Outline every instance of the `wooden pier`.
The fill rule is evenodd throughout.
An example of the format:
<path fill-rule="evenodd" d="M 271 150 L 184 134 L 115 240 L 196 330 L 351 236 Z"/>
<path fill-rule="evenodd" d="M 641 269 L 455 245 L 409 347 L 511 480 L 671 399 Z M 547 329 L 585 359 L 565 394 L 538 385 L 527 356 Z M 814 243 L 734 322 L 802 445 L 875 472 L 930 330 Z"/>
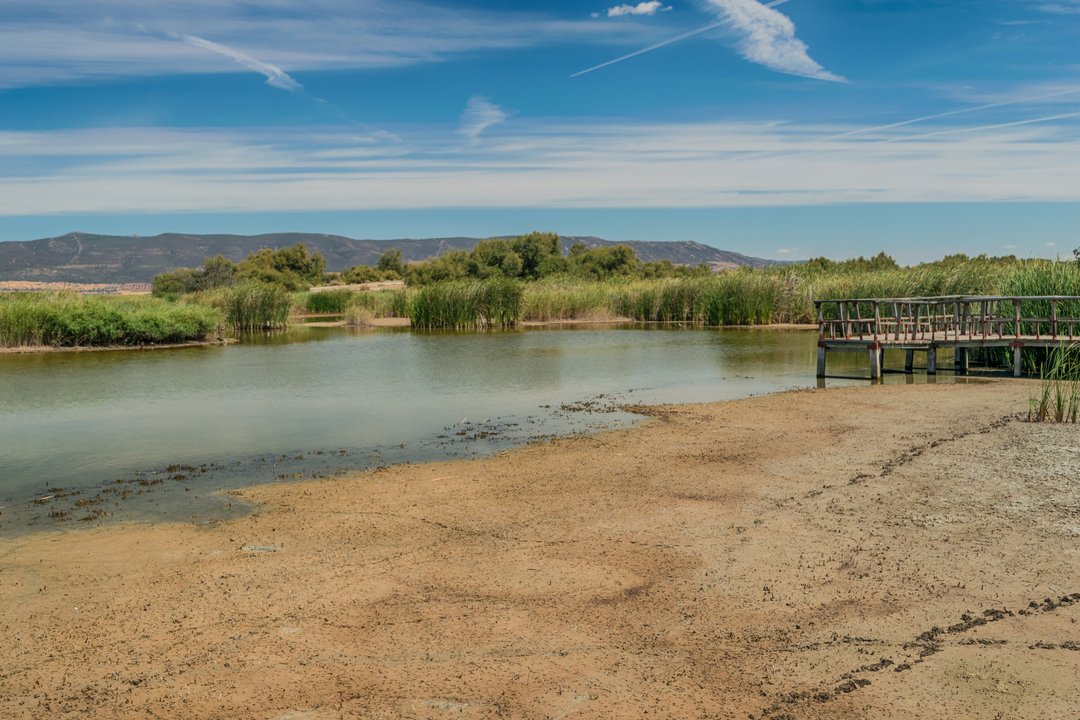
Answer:
<path fill-rule="evenodd" d="M 963 375 L 968 369 L 969 351 L 974 348 L 1011 348 L 1013 374 L 1020 377 L 1023 348 L 1051 348 L 1070 345 L 1080 340 L 1075 334 L 1080 327 L 1080 296 L 948 296 L 940 297 L 815 300 L 815 307 L 819 331 L 817 377 L 825 378 L 828 353 L 835 351 L 857 351 L 868 353 L 871 379 L 880 379 L 883 371 L 883 354 L 886 349 L 905 350 L 905 372 L 913 373 L 915 352 L 925 353 L 927 374 L 938 373 L 938 350 L 951 349 L 954 353 L 954 371 Z"/>

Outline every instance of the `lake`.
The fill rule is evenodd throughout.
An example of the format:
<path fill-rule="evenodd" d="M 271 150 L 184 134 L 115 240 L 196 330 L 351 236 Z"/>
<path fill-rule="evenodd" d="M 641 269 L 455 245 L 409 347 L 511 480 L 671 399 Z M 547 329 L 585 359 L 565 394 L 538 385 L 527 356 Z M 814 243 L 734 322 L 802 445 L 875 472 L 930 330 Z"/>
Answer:
<path fill-rule="evenodd" d="M 561 328 L 489 333 L 423 333 L 391 329 L 371 331 L 299 327 L 277 335 L 249 337 L 235 345 L 171 350 L 0 355 L 0 533 L 18 532 L 28 527 L 78 525 L 78 520 L 181 519 L 207 523 L 236 511 L 227 498 L 209 497 L 212 490 L 262 482 L 327 476 L 380 465 L 489 454 L 527 441 L 630 425 L 638 418 L 618 405 L 715 401 L 815 385 L 815 332 L 630 326 Z M 863 356 L 837 354 L 830 361 L 830 373 L 849 365 L 852 374 L 866 374 Z"/>

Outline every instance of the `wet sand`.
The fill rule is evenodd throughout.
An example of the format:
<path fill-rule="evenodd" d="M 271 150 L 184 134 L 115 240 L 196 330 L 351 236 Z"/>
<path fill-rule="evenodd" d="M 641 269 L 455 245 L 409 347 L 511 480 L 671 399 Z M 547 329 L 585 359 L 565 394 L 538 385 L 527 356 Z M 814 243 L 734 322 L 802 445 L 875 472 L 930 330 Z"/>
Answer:
<path fill-rule="evenodd" d="M 256 487 L 235 493 L 261 505 L 251 516 L 205 529 L 182 525 L 113 526 L 0 541 L 0 718 L 330 718 L 1060 718 L 1080 716 L 1080 452 L 1076 427 L 1022 423 L 1031 383 L 1000 381 L 968 385 L 892 386 L 797 392 L 720 404 L 655 408 L 644 427 L 530 446 L 486 460 L 396 467 L 336 480 Z"/>

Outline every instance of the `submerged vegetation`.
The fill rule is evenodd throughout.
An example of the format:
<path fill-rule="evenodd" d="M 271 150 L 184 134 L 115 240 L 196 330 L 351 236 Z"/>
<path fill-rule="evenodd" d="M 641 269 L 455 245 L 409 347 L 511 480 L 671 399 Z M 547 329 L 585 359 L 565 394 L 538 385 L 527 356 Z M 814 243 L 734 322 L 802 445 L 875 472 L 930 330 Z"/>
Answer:
<path fill-rule="evenodd" d="M 214 335 L 223 322 L 222 312 L 210 306 L 193 302 L 171 302 L 149 297 L 126 297 L 84 296 L 69 292 L 57 293 L 22 293 L 0 294 L 0 347 L 35 346 L 81 347 L 88 346 L 135 346 L 153 344 L 168 344 L 204 340 Z"/>

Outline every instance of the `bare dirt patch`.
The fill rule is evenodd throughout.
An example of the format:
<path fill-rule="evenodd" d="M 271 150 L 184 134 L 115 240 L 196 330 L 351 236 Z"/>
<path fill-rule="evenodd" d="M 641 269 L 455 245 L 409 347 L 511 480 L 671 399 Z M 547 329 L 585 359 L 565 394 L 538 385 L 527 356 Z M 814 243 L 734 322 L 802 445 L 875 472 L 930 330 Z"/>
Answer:
<path fill-rule="evenodd" d="M 1080 474 L 1075 427 L 1020 423 L 1030 385 L 1005 381 L 978 385 L 897 386 L 791 393 L 724 404 L 659 408 L 645 427 L 532 446 L 487 460 L 389 468 L 340 480 L 252 488 L 240 494 L 262 505 L 252 516 L 207 529 L 175 525 L 108 527 L 0 542 L 0 717 L 400 718 L 588 717 L 761 718 L 1043 718 L 1080 716 L 1080 586 Z"/>

